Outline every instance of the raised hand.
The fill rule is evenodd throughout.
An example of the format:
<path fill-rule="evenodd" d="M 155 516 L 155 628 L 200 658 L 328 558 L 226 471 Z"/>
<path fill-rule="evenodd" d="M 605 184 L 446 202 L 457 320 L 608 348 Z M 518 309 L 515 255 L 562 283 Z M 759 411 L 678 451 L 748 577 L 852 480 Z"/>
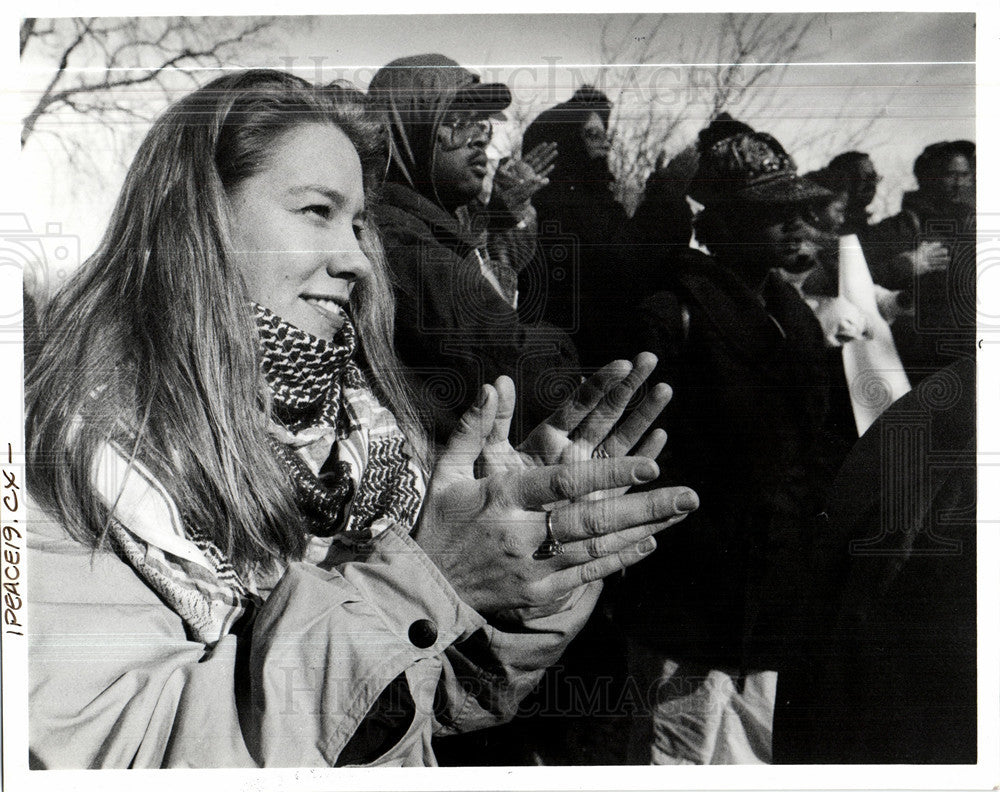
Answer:
<path fill-rule="evenodd" d="M 582 384 L 563 406 L 531 432 L 516 450 L 509 445 L 508 436 L 515 398 L 513 383 L 506 377 L 499 378 L 496 385 L 499 401 L 496 420 L 483 452 L 483 471 L 487 473 L 516 470 L 553 464 L 578 462 L 594 457 L 620 457 L 635 449 L 635 455 L 656 458 L 665 445 L 666 433 L 657 429 L 639 442 L 671 398 L 672 392 L 665 383 L 657 384 L 630 415 L 618 423 L 628 404 L 655 368 L 657 361 L 655 356 L 647 352 L 639 354 L 633 362 L 622 360 L 609 363 Z"/>
<path fill-rule="evenodd" d="M 532 168 L 535 174 L 539 178 L 545 178 L 551 173 L 555 166 L 555 161 L 558 154 L 558 145 L 554 142 L 544 142 L 539 144 L 521 158 L 523 163 Z"/>
<path fill-rule="evenodd" d="M 511 157 L 501 160 L 494 175 L 493 190 L 512 214 L 519 214 L 524 212 L 534 194 L 549 184 L 548 176 L 554 168 L 554 162 L 557 156 L 556 143 L 543 143 L 536 147 L 521 159 Z"/>
<path fill-rule="evenodd" d="M 849 342 L 861 340 L 869 340 L 874 336 L 871 324 L 864 312 L 844 297 L 807 297 L 805 301 L 809 305 L 820 324 L 827 347 L 840 347 Z"/>
<path fill-rule="evenodd" d="M 932 272 L 946 269 L 950 260 L 950 254 L 948 250 L 940 241 L 922 241 L 915 250 L 900 254 L 900 257 L 906 259 L 911 264 L 914 274 L 918 276 Z"/>
<path fill-rule="evenodd" d="M 656 547 L 652 534 L 677 522 L 697 506 L 697 496 L 687 488 L 678 487 L 613 497 L 598 501 L 583 500 L 589 493 L 622 489 L 657 478 L 658 466 L 649 458 L 594 459 L 579 463 L 527 467 L 476 478 L 473 469 L 493 429 L 499 400 L 496 388 L 486 385 L 480 403 L 467 411 L 436 464 L 415 538 L 464 601 L 482 613 L 493 614 L 523 608 L 546 610 L 565 599 L 575 588 L 607 576 L 641 560 Z M 543 554 L 538 552 L 547 540 L 554 540 L 558 552 Z M 546 509 L 556 502 L 566 505 Z"/>

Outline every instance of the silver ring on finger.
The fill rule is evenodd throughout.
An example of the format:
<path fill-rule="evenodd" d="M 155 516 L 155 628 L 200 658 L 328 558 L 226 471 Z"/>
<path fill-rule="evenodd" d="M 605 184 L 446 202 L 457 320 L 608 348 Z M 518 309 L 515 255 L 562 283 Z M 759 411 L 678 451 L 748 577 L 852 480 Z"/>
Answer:
<path fill-rule="evenodd" d="M 561 542 L 555 537 L 552 525 L 553 511 L 547 511 L 545 517 L 546 537 L 533 554 L 534 560 L 547 560 L 563 553 L 565 549 Z"/>

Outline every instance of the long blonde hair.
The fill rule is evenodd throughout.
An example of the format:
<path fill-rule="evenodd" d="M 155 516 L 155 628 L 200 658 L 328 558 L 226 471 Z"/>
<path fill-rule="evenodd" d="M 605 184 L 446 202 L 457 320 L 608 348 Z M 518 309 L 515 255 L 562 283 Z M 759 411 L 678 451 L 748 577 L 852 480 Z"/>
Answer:
<path fill-rule="evenodd" d="M 362 94 L 344 85 L 319 89 L 288 73 L 253 69 L 220 77 L 171 106 L 151 128 L 131 165 L 110 222 L 97 251 L 43 312 L 44 345 L 26 381 L 28 461 L 32 494 L 64 521 L 73 536 L 99 547 L 111 516 L 94 491 L 91 478 L 96 455 L 105 442 L 114 441 L 152 470 L 176 502 L 181 513 L 209 535 L 240 569 L 300 555 L 305 541 L 289 475 L 274 454 L 268 436 L 270 396 L 259 370 L 257 334 L 246 289 L 230 250 L 226 192 L 264 167 L 278 137 L 303 123 L 330 123 L 342 130 L 358 150 L 369 191 L 381 175 L 384 141 L 376 124 L 366 119 Z M 391 408 L 422 460 L 427 447 L 392 343 L 394 308 L 381 246 L 373 227 L 362 233 L 362 246 L 373 262 L 374 275 L 356 286 L 351 301 L 364 365 L 380 398 Z"/>

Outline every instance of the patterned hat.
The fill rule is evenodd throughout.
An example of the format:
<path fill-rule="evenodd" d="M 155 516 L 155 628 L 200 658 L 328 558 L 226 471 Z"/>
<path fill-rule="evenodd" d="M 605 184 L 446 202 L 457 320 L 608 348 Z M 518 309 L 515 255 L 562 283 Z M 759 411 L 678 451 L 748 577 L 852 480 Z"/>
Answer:
<path fill-rule="evenodd" d="M 693 198 L 706 206 L 723 201 L 740 201 L 771 204 L 789 204 L 804 203 L 830 198 L 832 193 L 817 184 L 799 176 L 794 161 L 777 140 L 767 133 L 751 131 L 741 131 L 710 143 L 700 153 L 698 170 L 693 179 L 690 193 Z"/>

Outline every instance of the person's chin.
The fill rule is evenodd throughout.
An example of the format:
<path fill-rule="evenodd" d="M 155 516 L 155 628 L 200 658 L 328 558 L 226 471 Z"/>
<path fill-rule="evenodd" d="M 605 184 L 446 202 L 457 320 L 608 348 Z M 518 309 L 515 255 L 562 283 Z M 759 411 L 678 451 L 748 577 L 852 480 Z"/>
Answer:
<path fill-rule="evenodd" d="M 466 202 L 470 202 L 481 194 L 484 182 L 485 172 L 480 176 L 478 168 L 469 172 L 466 179 L 463 182 L 460 188 L 461 193 Z"/>

